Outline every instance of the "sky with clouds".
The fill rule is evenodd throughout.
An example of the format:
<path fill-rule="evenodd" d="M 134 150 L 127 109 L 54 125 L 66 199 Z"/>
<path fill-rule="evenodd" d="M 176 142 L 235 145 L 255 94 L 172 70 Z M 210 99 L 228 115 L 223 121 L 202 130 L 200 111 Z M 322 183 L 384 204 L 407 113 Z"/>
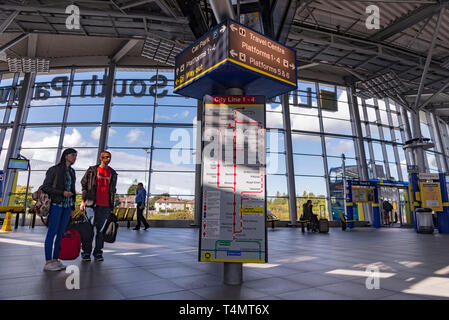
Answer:
<path fill-rule="evenodd" d="M 130 185 L 137 179 L 147 185 L 148 175 L 144 171 L 148 169 L 150 158 L 143 148 L 150 146 L 152 139 L 155 146 L 168 149 L 155 150 L 151 164 L 153 170 L 162 171 L 151 175 L 151 190 L 153 194 L 167 192 L 171 194 L 194 195 L 194 129 L 157 127 L 152 138 L 152 127 L 134 126 L 110 126 L 109 131 L 108 144 L 112 153 L 111 167 L 119 171 L 118 193 L 125 193 Z M 62 121 L 65 103 L 64 98 L 51 98 L 46 100 L 33 100 L 29 110 L 28 123 L 55 123 L 51 128 L 26 127 L 23 140 L 21 154 L 31 159 L 32 170 L 45 170 L 41 172 L 33 172 L 30 185 L 37 186 L 42 183 L 45 171 L 55 162 L 61 129 L 58 123 Z M 68 122 L 77 122 L 77 126 L 69 125 L 65 130 L 63 141 L 64 147 L 75 147 L 78 151 L 78 157 L 74 167 L 77 171 L 78 190 L 80 190 L 79 182 L 88 166 L 95 164 L 101 128 L 96 122 L 101 122 L 104 101 L 102 97 L 88 98 L 73 97 L 68 116 Z M 169 96 L 159 99 L 156 115 L 153 114 L 154 98 L 148 96 L 139 98 L 131 97 L 114 97 L 111 118 L 111 122 L 152 122 L 154 117 L 156 122 L 185 123 L 196 123 L 196 100 L 173 95 L 172 89 L 167 87 Z M 295 174 L 308 175 L 324 176 L 320 136 L 301 134 L 292 134 L 294 153 L 308 154 L 310 156 L 298 155 L 294 156 Z M 323 111 L 323 124 L 325 133 L 352 135 L 346 90 L 337 89 L 338 111 Z M 320 133 L 316 98 L 312 100 L 312 107 L 291 106 L 291 121 L 292 129 Z M 271 129 L 267 139 L 268 151 L 267 174 L 285 174 L 285 156 L 275 152 L 283 152 L 283 134 Z M 328 156 L 338 157 L 343 153 L 350 158 L 355 158 L 354 144 L 352 139 L 325 137 L 325 143 Z M 325 185 L 324 178 L 296 177 L 298 195 L 304 190 L 318 194 L 325 194 Z M 282 106 L 278 103 L 267 103 L 267 128 L 283 128 Z M 274 195 L 277 191 L 286 192 L 286 177 L 273 175 L 268 177 L 268 193 Z M 117 79 L 150 79 L 150 72 L 126 72 L 118 72 Z M 189 150 L 168 150 L 175 146 L 180 146 L 180 136 L 173 135 L 173 131 L 183 132 L 187 138 L 182 146 Z M 189 162 L 185 164 L 175 164 L 170 162 L 170 156 L 180 156 L 183 151 Z M 76 80 L 91 79 L 93 73 L 83 73 L 76 76 Z M 341 165 L 341 160 L 329 158 L 329 168 Z M 388 122 L 387 113 L 380 109 L 380 114 L 383 124 Z M 299 90 L 316 89 L 309 84 L 299 85 Z M 20 173 L 19 184 L 26 184 L 26 174 Z M 435 156 L 429 153 L 428 159 L 431 165 L 436 165 Z M 54 76 L 41 76 L 37 81 L 50 81 Z M 368 108 L 368 118 L 373 119 L 375 109 Z M 307 100 L 303 93 L 298 98 L 300 103 L 306 104 Z M 388 150 L 390 162 L 394 162 L 393 150 Z M 320 89 L 333 91 L 334 87 L 320 86 Z M 3 148 L 8 147 L 9 137 L 7 133 Z M 57 96 L 61 93 L 50 89 L 51 94 Z M 4 162 L 5 152 L 1 152 L 0 161 Z M 405 157 L 401 156 L 401 164 L 405 164 Z M 74 93 L 79 92 L 80 82 L 78 88 L 74 88 Z M 171 73 L 166 73 L 167 78 L 172 78 Z M 142 172 L 130 172 L 138 169 Z"/>

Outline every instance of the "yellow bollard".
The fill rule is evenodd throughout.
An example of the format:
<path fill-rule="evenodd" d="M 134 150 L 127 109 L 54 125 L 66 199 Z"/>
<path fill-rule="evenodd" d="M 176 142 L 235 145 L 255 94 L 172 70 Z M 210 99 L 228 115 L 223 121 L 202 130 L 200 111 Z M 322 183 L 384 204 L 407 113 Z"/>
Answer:
<path fill-rule="evenodd" d="M 11 212 L 7 212 L 4 220 L 3 223 L 2 227 L 0 231 L 4 232 L 8 231 L 12 231 L 11 226 Z"/>

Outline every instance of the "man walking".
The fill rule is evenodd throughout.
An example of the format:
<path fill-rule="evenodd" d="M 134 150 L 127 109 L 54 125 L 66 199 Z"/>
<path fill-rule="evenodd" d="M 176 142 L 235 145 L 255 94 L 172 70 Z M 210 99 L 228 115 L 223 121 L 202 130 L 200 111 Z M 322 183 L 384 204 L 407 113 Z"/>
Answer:
<path fill-rule="evenodd" d="M 145 226 L 144 230 L 146 230 L 150 227 L 143 215 L 143 210 L 145 209 L 146 195 L 146 191 L 143 186 L 143 183 L 138 183 L 137 188 L 137 194 L 135 200 L 135 201 L 137 205 L 137 224 L 135 228 L 132 230 L 138 230 L 140 229 L 141 221 Z"/>
<path fill-rule="evenodd" d="M 103 151 L 100 155 L 100 164 L 98 165 L 89 167 L 81 181 L 82 189 L 82 201 L 80 206 L 80 210 L 84 210 L 89 207 L 94 209 L 94 226 L 96 230 L 95 243 L 95 247 L 93 254 L 95 261 L 103 261 L 103 250 L 104 243 L 102 230 L 114 206 L 115 195 L 116 193 L 117 175 L 116 171 L 109 166 L 111 159 L 111 153 L 107 151 Z M 86 245 L 81 256 L 83 261 L 91 261 L 90 255 L 92 250 L 92 243 Z"/>

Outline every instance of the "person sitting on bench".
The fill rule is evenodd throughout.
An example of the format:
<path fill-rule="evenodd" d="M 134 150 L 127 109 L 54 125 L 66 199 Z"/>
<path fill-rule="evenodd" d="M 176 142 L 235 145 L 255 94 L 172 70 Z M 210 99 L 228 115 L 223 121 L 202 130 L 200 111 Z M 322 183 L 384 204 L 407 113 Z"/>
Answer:
<path fill-rule="evenodd" d="M 317 232 L 318 230 L 318 220 L 317 216 L 313 213 L 312 208 L 312 200 L 308 200 L 303 206 L 303 215 L 304 219 L 309 221 L 310 225 L 311 228 L 313 232 Z"/>

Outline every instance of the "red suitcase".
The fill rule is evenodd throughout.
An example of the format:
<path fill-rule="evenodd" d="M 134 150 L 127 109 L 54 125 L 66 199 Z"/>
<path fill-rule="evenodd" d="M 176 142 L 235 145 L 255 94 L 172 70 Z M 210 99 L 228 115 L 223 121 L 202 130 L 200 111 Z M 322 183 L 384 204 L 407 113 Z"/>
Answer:
<path fill-rule="evenodd" d="M 75 259 L 79 256 L 80 252 L 81 244 L 81 239 L 80 235 L 78 231 L 74 229 L 66 231 L 63 237 L 60 242 L 60 247 L 59 260 L 71 260 Z"/>

